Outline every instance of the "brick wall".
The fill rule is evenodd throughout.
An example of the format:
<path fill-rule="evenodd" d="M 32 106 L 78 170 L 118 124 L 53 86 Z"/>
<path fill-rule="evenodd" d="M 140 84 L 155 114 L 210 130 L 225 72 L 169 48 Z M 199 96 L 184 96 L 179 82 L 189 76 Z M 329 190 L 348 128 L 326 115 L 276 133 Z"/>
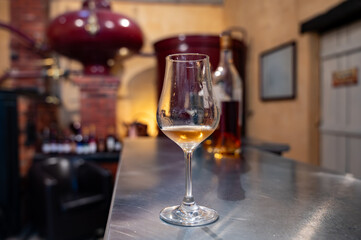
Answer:
<path fill-rule="evenodd" d="M 38 132 L 52 121 L 56 120 L 56 106 L 46 104 L 39 98 L 31 96 L 22 96 L 18 97 L 19 135 L 19 160 L 20 172 L 22 176 L 26 175 L 28 170 L 32 163 L 32 160 L 36 150 L 36 142 L 29 142 L 29 138 L 28 131 L 31 124 L 35 126 L 36 131 Z M 48 14 L 49 0 L 10 0 L 10 19 L 11 25 L 22 31 L 29 36 L 36 40 L 37 44 L 44 42 L 45 36 L 45 31 L 48 20 Z M 11 49 L 11 66 L 12 70 L 17 70 L 22 72 L 27 71 L 32 71 L 41 70 L 41 56 L 34 52 L 22 39 L 12 34 L 10 47 Z M 29 77 L 20 79 L 10 79 L 10 85 L 15 89 L 26 89 L 39 90 L 44 93 L 44 79 Z"/>
<path fill-rule="evenodd" d="M 49 0 L 10 0 L 10 13 L 11 25 L 15 27 L 36 40 L 37 44 L 44 42 L 45 36 L 45 31 L 48 20 L 48 16 Z M 12 69 L 25 70 L 34 70 L 41 69 L 41 66 L 36 66 L 41 57 L 33 51 L 30 51 L 26 45 L 22 44 L 21 39 L 14 35 L 12 35 L 10 44 L 12 57 L 11 66 Z M 32 88 L 37 87 L 43 90 L 43 83 L 42 79 L 30 78 L 12 81 L 12 87 L 21 87 Z"/>
<path fill-rule="evenodd" d="M 119 84 L 119 79 L 111 76 L 78 76 L 72 77 L 74 81 L 80 88 L 80 112 L 81 122 L 83 126 L 96 125 L 96 133 L 98 137 L 106 137 L 109 127 L 115 127 L 116 123 L 116 105 L 117 91 Z M 41 133 L 44 127 L 48 127 L 53 123 L 59 124 L 58 109 L 56 106 L 47 104 L 42 100 L 38 98 L 22 96 L 19 102 L 19 130 L 20 134 L 19 139 L 19 158 L 21 171 L 21 175 L 25 176 L 32 162 L 33 157 L 36 150 L 36 145 L 32 143 L 28 145 L 26 132 L 29 124 L 34 123 L 36 128 L 37 134 Z M 11 24 L 36 40 L 37 44 L 43 43 L 45 39 L 46 28 L 49 20 L 49 0 L 10 0 Z M 27 46 L 22 43 L 16 36 L 12 36 L 10 45 L 12 54 L 11 69 L 20 71 L 41 70 L 41 62 L 42 58 Z M 43 78 L 33 78 L 29 77 L 24 79 L 12 79 L 10 85 L 15 88 L 37 89 L 41 93 L 45 93 L 45 82 Z M 64 123 L 61 125 L 66 125 L 69 123 Z"/>
<path fill-rule="evenodd" d="M 80 115 L 81 121 L 83 126 L 88 126 L 92 124 L 96 125 L 96 133 L 98 137 L 104 137 L 107 135 L 109 127 L 115 127 L 116 121 L 116 108 L 117 92 L 120 82 L 118 78 L 111 76 L 85 76 L 74 77 L 73 80 L 80 88 Z"/>

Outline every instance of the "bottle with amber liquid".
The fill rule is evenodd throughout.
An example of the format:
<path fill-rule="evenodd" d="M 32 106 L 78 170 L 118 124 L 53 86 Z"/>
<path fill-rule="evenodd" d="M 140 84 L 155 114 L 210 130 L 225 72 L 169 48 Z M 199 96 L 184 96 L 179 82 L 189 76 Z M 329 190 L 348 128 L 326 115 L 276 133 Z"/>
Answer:
<path fill-rule="evenodd" d="M 220 38 L 220 46 L 221 50 L 220 55 L 220 61 L 218 66 L 213 74 L 213 87 L 217 101 L 221 110 L 220 122 L 218 127 L 212 137 L 211 147 L 215 156 L 229 155 L 231 156 L 240 154 L 241 150 L 241 141 L 242 97 L 243 91 L 241 78 L 233 62 L 232 47 L 232 39 L 230 33 L 223 33 Z"/>

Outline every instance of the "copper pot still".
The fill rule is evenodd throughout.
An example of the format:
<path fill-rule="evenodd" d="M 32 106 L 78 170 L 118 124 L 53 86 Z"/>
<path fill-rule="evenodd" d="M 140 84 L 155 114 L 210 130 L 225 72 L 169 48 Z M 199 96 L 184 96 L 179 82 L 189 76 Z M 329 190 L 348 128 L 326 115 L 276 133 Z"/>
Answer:
<path fill-rule="evenodd" d="M 82 10 L 67 12 L 57 17 L 51 21 L 47 29 L 47 35 L 48 43 L 52 49 L 59 53 L 72 59 L 80 61 L 84 67 L 84 74 L 93 75 L 104 75 L 109 74 L 110 66 L 109 60 L 113 59 L 120 50 L 124 54 L 138 53 L 143 44 L 143 37 L 141 29 L 135 21 L 124 15 L 112 12 L 109 1 L 107 0 L 84 0 Z"/>

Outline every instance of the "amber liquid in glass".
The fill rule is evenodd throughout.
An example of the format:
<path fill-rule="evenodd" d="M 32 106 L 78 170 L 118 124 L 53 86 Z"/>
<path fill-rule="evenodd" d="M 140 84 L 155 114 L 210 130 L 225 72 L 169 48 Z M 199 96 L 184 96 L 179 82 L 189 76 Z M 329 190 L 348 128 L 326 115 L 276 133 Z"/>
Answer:
<path fill-rule="evenodd" d="M 198 146 L 200 143 L 213 133 L 214 129 L 210 127 L 206 126 L 194 126 L 189 125 L 185 126 L 176 126 L 164 127 L 162 130 L 164 134 L 179 145 L 182 149 L 187 150 L 191 150 Z"/>

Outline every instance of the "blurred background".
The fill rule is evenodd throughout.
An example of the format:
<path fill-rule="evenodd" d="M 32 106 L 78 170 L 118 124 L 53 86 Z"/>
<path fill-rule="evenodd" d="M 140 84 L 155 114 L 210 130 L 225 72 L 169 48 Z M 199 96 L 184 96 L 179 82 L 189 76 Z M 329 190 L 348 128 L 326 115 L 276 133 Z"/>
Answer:
<path fill-rule="evenodd" d="M 210 54 L 212 69 L 215 70 L 219 60 L 219 34 L 230 29 L 234 40 L 235 63 L 244 84 L 243 111 L 244 125 L 242 135 L 247 138 L 287 144 L 290 148 L 283 156 L 303 162 L 321 166 L 360 177 L 360 131 L 361 113 L 357 103 L 360 99 L 360 87 L 358 83 L 360 60 L 361 25 L 357 16 L 361 9 L 358 1 L 324 0 L 255 0 L 88 0 L 0 0 L 0 117 L 1 153 L 0 179 L 3 188 L 0 217 L 3 224 L 9 216 L 5 209 L 10 199 L 17 199 L 10 210 L 27 209 L 29 190 L 36 180 L 31 180 L 30 173 L 51 156 L 72 156 L 72 165 L 81 166 L 73 160 L 78 156 L 109 172 L 114 180 L 123 138 L 140 136 L 155 137 L 159 135 L 155 115 L 159 93 L 162 83 L 161 73 L 165 54 L 200 50 Z M 289 98 L 268 100 L 263 98 L 261 58 L 290 42 L 295 46 L 294 59 L 293 92 Z M 0 228 L 8 236 L 30 237 L 29 232 L 37 232 L 31 223 L 31 214 L 24 210 L 13 218 L 13 224 Z M 64 166 L 63 162 L 45 164 Z M 19 193 L 10 186 L 20 188 Z M 12 179 L 20 175 L 20 180 Z M 58 174 L 66 168 L 60 168 Z"/>

